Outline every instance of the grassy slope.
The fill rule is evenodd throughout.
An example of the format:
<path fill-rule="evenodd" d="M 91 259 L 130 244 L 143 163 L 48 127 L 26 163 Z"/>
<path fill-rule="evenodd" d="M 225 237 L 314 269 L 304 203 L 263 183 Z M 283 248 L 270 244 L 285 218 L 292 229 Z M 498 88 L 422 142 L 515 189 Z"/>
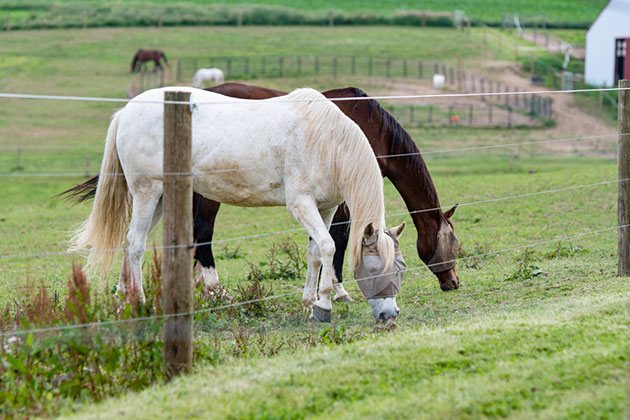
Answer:
<path fill-rule="evenodd" d="M 134 418 L 174 417 L 291 418 L 336 416 L 346 418 L 427 418 L 497 416 L 513 416 L 521 418 L 543 418 L 584 417 L 619 418 L 623 413 L 624 379 L 624 363 L 627 359 L 628 316 L 624 307 L 629 303 L 630 289 L 626 283 L 617 290 L 607 289 L 605 281 L 601 289 L 587 296 L 529 300 L 525 302 L 506 302 L 465 318 L 455 312 L 448 326 L 438 328 L 421 324 L 396 333 L 383 333 L 377 338 L 337 347 L 315 349 L 298 355 L 231 363 L 216 368 L 204 369 L 169 386 L 162 386 L 85 409 L 76 416 L 82 418 L 107 418 L 123 416 Z"/>
<path fill-rule="evenodd" d="M 391 15 L 399 10 L 416 10 L 445 11 L 449 12 L 457 9 L 464 10 L 469 16 L 485 21 L 500 22 L 504 13 L 520 13 L 522 20 L 544 16 L 550 21 L 557 22 L 590 22 L 594 19 L 606 3 L 606 0 L 558 0 L 546 3 L 529 0 L 511 0 L 507 1 L 495 0 L 425 0 L 421 2 L 406 0 L 363 1 L 357 0 L 339 2 L 327 1 L 289 0 L 238 0 L 234 1 L 218 0 L 187 0 L 178 3 L 207 4 L 215 4 L 228 5 L 234 7 L 254 5 L 268 5 L 288 7 L 302 11 L 317 12 L 325 12 L 332 10 L 350 13 L 365 13 Z M 133 3 L 146 5 L 173 4 L 169 0 L 138 0 Z M 109 2 L 97 1 L 58 0 L 56 3 L 88 4 L 97 2 L 100 6 Z M 28 4 L 47 6 L 51 3 L 40 0 L 30 0 Z M 13 12 L 17 18 L 25 15 L 25 11 L 17 10 Z M 4 0 L 0 2 L 0 12 L 3 5 L 16 2 Z"/>

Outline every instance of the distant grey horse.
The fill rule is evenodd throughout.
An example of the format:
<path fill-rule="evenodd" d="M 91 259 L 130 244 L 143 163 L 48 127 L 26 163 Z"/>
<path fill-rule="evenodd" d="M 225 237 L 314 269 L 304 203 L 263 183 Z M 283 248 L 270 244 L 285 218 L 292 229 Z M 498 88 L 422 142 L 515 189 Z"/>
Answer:
<path fill-rule="evenodd" d="M 221 69 L 215 68 L 200 68 L 194 74 L 192 82 L 192 86 L 198 88 L 204 88 L 204 81 L 209 80 L 213 81 L 216 84 L 222 84 L 225 80 L 224 73 Z"/>

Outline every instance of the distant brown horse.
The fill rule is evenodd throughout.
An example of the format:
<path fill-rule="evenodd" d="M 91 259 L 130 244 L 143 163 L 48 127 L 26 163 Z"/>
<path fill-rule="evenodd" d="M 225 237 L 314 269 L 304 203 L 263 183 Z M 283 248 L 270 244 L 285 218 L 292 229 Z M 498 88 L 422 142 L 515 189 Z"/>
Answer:
<path fill-rule="evenodd" d="M 455 267 L 458 245 L 450 220 L 456 208 L 442 212 L 437 192 L 428 169 L 413 139 L 395 119 L 374 99 L 335 101 L 337 106 L 363 130 L 377 157 L 383 176 L 389 178 L 404 200 L 418 233 L 416 246 L 420 259 L 427 264 L 438 279 L 442 290 L 450 290 L 459 288 L 459 280 Z M 216 277 L 215 264 L 210 243 L 212 239 L 216 215 L 221 204 L 195 194 L 193 199 L 194 219 L 194 239 L 203 245 L 196 247 L 196 259 Z M 348 221 L 351 216 L 343 204 L 334 216 L 331 233 L 336 245 L 334 263 L 337 279 L 341 282 L 344 254 L 348 241 Z M 206 90 L 229 96 L 247 99 L 263 99 L 284 95 L 282 91 L 235 83 L 226 83 Z M 98 182 L 98 175 L 62 193 L 79 201 L 93 198 Z M 322 92 L 329 98 L 367 98 L 367 94 L 360 89 L 349 87 Z"/>
<path fill-rule="evenodd" d="M 149 50 L 139 49 L 134 56 L 132 60 L 131 67 L 131 73 L 136 72 L 140 70 L 143 64 L 148 62 L 153 61 L 155 65 L 154 70 L 162 69 L 161 60 L 163 58 L 165 63 L 169 63 L 168 62 L 167 58 L 163 52 L 159 50 Z"/>

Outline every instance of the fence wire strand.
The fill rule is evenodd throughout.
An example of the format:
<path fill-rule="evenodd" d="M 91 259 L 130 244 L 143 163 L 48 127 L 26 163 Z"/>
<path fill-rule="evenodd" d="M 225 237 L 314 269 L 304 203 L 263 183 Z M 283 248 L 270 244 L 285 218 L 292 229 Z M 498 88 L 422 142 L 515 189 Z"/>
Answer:
<path fill-rule="evenodd" d="M 273 300 L 301 293 L 301 289 L 293 291 L 271 296 L 233 303 L 205 309 L 192 311 L 184 313 L 156 315 L 152 316 L 78 324 L 64 325 L 42 328 L 37 328 L 0 333 L 0 337 L 15 337 L 30 334 L 96 327 L 100 327 L 146 321 L 161 320 L 180 317 L 188 317 L 263 301 Z M 598 229 L 571 235 L 565 235 L 551 239 L 538 241 L 486 253 L 464 257 L 433 264 L 424 265 L 416 269 L 410 270 L 406 270 L 404 274 L 415 273 L 426 270 L 430 270 L 430 267 L 458 261 L 464 261 L 469 259 L 493 256 L 513 251 L 535 247 L 565 240 L 570 240 L 617 230 L 628 228 L 630 224 L 626 224 L 608 228 Z M 346 282 L 356 283 L 378 277 L 389 275 L 389 272 L 385 274 L 362 278 L 346 280 Z"/>
<path fill-rule="evenodd" d="M 303 103 L 323 101 L 341 102 L 363 100 L 399 100 L 445 98 L 503 96 L 526 95 L 561 94 L 589 93 L 630 90 L 630 88 L 611 87 L 607 88 L 575 89 L 557 90 L 515 91 L 491 92 L 459 93 L 403 95 L 378 95 L 361 97 L 339 98 L 297 99 L 282 99 L 274 98 L 273 101 L 256 100 L 266 104 L 293 103 Z M 239 103 L 238 101 L 196 101 L 192 102 L 180 101 L 163 101 L 118 98 L 106 97 L 95 97 L 60 95 L 42 95 L 26 93 L 0 93 L 0 99 L 52 100 L 61 101 L 125 103 L 132 102 L 138 104 L 157 104 L 162 105 L 166 104 L 187 105 L 233 105 Z M 178 87 L 186 89 L 194 89 L 186 86 L 168 86 L 176 91 Z"/>
<path fill-rule="evenodd" d="M 630 181 L 630 178 L 602 181 L 598 182 L 557 188 L 536 192 L 513 195 L 453 204 L 419 210 L 410 211 L 390 214 L 389 217 L 395 217 L 435 211 L 440 210 L 446 210 L 454 206 L 471 206 L 523 198 L 574 190 L 582 188 L 594 187 L 621 183 Z M 257 239 L 284 234 L 305 231 L 300 227 L 295 228 L 252 235 L 247 235 L 191 244 L 169 245 L 156 246 L 155 249 L 195 248 L 203 246 L 219 244 L 243 240 Z M 74 252 L 66 251 L 59 251 L 57 252 L 28 253 L 5 254 L 0 256 L 0 260 L 15 259 L 22 259 L 43 258 L 74 254 Z M 119 248 L 103 249 L 94 250 L 100 252 L 118 252 L 125 251 L 126 247 L 117 247 Z M 361 220 L 352 220 L 348 221 L 331 223 L 331 226 L 338 226 L 360 221 Z M 148 248 L 145 252 L 149 252 Z"/>
<path fill-rule="evenodd" d="M 462 148 L 431 150 L 424 152 L 419 151 L 415 152 L 383 155 L 375 156 L 377 160 L 393 159 L 397 158 L 463 152 L 513 147 L 522 147 L 534 145 L 569 142 L 581 142 L 609 138 L 616 139 L 630 134 L 623 134 L 611 133 L 609 134 L 586 136 L 575 136 L 544 140 L 539 140 L 528 142 L 474 146 Z M 93 173 L 89 174 L 85 172 L 59 172 L 37 173 L 0 173 L 0 178 L 41 178 L 64 177 L 83 177 L 104 176 L 155 176 L 155 173 L 133 172 L 129 172 Z M 270 168 L 267 166 L 245 166 L 237 168 L 221 169 L 209 171 L 185 172 L 161 172 L 161 176 L 200 176 L 219 173 L 228 173 L 260 170 Z M 347 162 L 358 159 L 353 157 L 333 160 L 311 160 L 310 163 L 329 163 L 334 162 L 338 163 Z M 289 165 L 279 165 L 272 168 L 287 168 L 292 167 Z"/>

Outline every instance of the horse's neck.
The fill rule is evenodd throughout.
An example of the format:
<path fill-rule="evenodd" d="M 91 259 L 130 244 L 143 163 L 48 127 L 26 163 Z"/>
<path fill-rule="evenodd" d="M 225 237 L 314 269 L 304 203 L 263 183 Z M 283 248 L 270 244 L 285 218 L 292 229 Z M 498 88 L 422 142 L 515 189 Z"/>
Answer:
<path fill-rule="evenodd" d="M 397 157 L 387 157 L 379 160 L 382 172 L 393 184 L 400 194 L 404 201 L 418 233 L 417 250 L 421 259 L 426 262 L 430 260 L 435 250 L 437 234 L 443 217 L 437 192 L 426 164 L 414 142 L 403 129 L 397 130 L 390 127 L 380 130 L 382 122 L 379 116 L 380 143 L 387 145 L 386 152 L 382 155 L 404 155 Z M 405 139 L 397 139 L 393 136 L 405 136 Z M 398 147 L 392 146 L 398 143 Z"/>
<path fill-rule="evenodd" d="M 359 125 L 367 137 L 376 156 L 385 156 L 410 153 L 410 156 L 383 158 L 377 159 L 383 175 L 391 181 L 399 192 L 409 211 L 418 232 L 417 248 L 419 256 L 425 261 L 429 261 L 435 249 L 435 242 L 442 217 L 442 210 L 424 211 L 430 209 L 436 209 L 440 207 L 438 195 L 426 165 L 412 139 L 399 139 L 398 144 L 410 144 L 406 147 L 393 147 L 397 140 L 394 136 L 409 136 L 404 130 L 396 130 L 391 127 L 384 127 L 383 115 L 385 111 L 380 109 L 380 105 L 369 100 L 359 100 L 357 101 L 341 101 L 335 102 L 341 110 Z M 343 98 L 357 97 L 357 90 L 352 88 L 344 88 L 324 92 L 325 96 L 332 98 Z"/>

